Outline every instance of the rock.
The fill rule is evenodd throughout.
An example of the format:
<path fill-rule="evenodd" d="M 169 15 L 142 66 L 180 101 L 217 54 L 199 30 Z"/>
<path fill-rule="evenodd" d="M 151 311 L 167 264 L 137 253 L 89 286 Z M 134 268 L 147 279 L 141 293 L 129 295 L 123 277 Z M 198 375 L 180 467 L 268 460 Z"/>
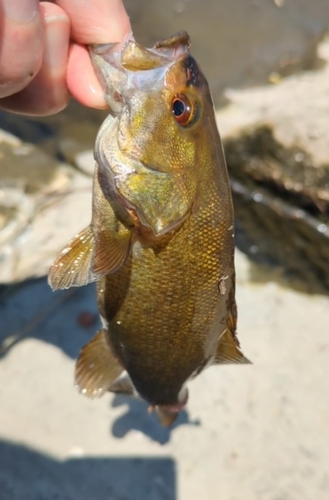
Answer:
<path fill-rule="evenodd" d="M 229 171 L 231 177 L 238 227 L 243 230 L 243 237 L 238 240 L 243 249 L 258 259 L 266 257 L 273 262 L 282 264 L 310 284 L 329 289 L 329 145 L 326 135 L 326 125 L 329 112 L 329 39 L 320 46 L 320 54 L 325 62 L 323 69 L 289 77 L 276 85 L 226 93 L 231 103 L 217 114 L 219 128 L 222 133 Z"/>
<path fill-rule="evenodd" d="M 90 222 L 91 204 L 91 179 L 70 166 L 51 157 L 35 146 L 24 142 L 12 135 L 1 131 L 0 136 L 0 254 L 0 283 L 7 283 L 21 281 L 28 278 L 46 275 L 55 256 L 76 233 Z"/>
<path fill-rule="evenodd" d="M 74 165 L 83 172 L 88 175 L 92 176 L 94 171 L 95 166 L 95 162 L 93 150 L 85 150 L 87 151 L 82 151 L 76 154 L 73 161 L 74 161 Z"/>

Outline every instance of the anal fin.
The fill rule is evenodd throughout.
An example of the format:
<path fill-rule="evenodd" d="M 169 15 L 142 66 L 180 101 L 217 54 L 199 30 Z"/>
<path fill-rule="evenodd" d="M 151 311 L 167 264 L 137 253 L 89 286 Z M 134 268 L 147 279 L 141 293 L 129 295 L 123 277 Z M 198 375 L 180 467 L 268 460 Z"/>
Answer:
<path fill-rule="evenodd" d="M 233 363 L 250 364 L 250 361 L 244 356 L 239 348 L 239 345 L 237 340 L 228 327 L 220 339 L 214 362 L 216 364 L 228 364 Z"/>
<path fill-rule="evenodd" d="M 72 286 L 80 286 L 85 285 L 92 281 L 96 280 L 98 278 L 93 273 L 91 269 L 91 261 L 94 244 L 94 237 L 90 227 L 88 227 L 82 231 L 72 239 L 60 253 L 55 260 L 50 270 L 48 278 L 48 282 L 53 290 L 70 288 Z"/>
<path fill-rule="evenodd" d="M 110 390 L 112 384 L 122 373 L 124 369 L 115 355 L 112 351 L 106 339 L 107 331 L 102 328 L 88 344 L 83 347 L 76 363 L 75 374 L 75 382 L 81 392 L 91 398 L 101 397 L 106 391 Z"/>

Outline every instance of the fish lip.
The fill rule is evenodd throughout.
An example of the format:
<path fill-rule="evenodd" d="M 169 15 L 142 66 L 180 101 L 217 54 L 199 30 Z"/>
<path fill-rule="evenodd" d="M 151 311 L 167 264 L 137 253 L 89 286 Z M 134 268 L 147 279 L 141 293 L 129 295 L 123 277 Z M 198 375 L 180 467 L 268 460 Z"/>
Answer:
<path fill-rule="evenodd" d="M 125 36 L 121 42 L 98 43 L 90 44 L 89 44 L 88 48 L 92 55 L 95 54 L 95 55 L 104 56 L 107 52 L 111 51 L 111 52 L 116 48 L 115 52 L 121 52 L 124 47 L 130 42 L 128 41 L 134 41 L 134 37 L 132 31 L 125 35 Z"/>
<path fill-rule="evenodd" d="M 88 47 L 91 58 L 94 59 L 94 56 L 99 56 L 106 60 L 106 56 L 117 54 L 121 55 L 122 51 L 127 45 L 130 42 L 134 42 L 135 40 L 132 31 L 126 35 L 121 42 L 99 43 L 91 44 L 90 43 Z M 120 64 L 120 67 L 114 66 L 119 69 L 125 70 Z M 109 62 L 111 65 L 111 61 L 106 61 Z"/>
<path fill-rule="evenodd" d="M 145 48 L 149 53 L 163 58 L 163 66 L 167 65 L 183 56 L 187 55 L 189 53 L 190 43 L 190 37 L 186 31 L 180 31 L 168 39 L 157 41 L 153 47 Z M 122 54 L 129 44 L 141 47 L 136 41 L 131 30 L 131 32 L 127 34 L 121 42 L 108 43 L 92 44 L 89 45 L 89 51 L 92 59 L 96 56 L 100 56 L 107 62 L 118 70 L 129 71 L 121 64 L 122 60 Z M 169 41 L 174 41 L 171 45 Z M 140 69 L 140 71 L 148 71 L 146 70 Z"/>

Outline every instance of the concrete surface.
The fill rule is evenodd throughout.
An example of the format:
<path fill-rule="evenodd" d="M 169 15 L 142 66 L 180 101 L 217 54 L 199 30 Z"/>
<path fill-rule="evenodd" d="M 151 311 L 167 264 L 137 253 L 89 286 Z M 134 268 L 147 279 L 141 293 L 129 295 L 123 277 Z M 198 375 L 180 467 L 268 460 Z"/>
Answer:
<path fill-rule="evenodd" d="M 237 251 L 239 330 L 244 353 L 253 361 L 254 365 L 215 367 L 209 369 L 190 384 L 190 403 L 171 431 L 161 429 L 154 415 L 148 415 L 145 402 L 106 394 L 101 400 L 91 401 L 78 394 L 73 385 L 74 360 L 80 348 L 96 331 L 97 323 L 86 327 L 96 315 L 93 287 L 52 293 L 43 279 L 14 288 L 0 288 L 0 303 L 2 357 L 0 364 L 0 500 L 7 500 L 242 500 L 329 500 L 329 412 L 328 341 L 329 297 L 302 294 L 289 288 L 278 271 L 256 267 Z"/>

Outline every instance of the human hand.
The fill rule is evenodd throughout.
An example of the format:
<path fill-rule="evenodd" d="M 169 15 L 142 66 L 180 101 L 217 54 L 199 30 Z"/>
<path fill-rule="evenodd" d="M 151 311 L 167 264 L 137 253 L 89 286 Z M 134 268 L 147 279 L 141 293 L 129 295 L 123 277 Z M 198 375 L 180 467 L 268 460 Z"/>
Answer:
<path fill-rule="evenodd" d="M 119 42 L 131 31 L 130 22 L 121 0 L 57 0 L 53 3 L 36 0 L 0 0 L 0 108 L 24 114 L 40 116 L 56 113 L 66 106 L 71 95 L 84 105 L 97 108 L 107 108 L 103 93 L 92 66 L 86 46 L 91 43 L 102 43 Z"/>

